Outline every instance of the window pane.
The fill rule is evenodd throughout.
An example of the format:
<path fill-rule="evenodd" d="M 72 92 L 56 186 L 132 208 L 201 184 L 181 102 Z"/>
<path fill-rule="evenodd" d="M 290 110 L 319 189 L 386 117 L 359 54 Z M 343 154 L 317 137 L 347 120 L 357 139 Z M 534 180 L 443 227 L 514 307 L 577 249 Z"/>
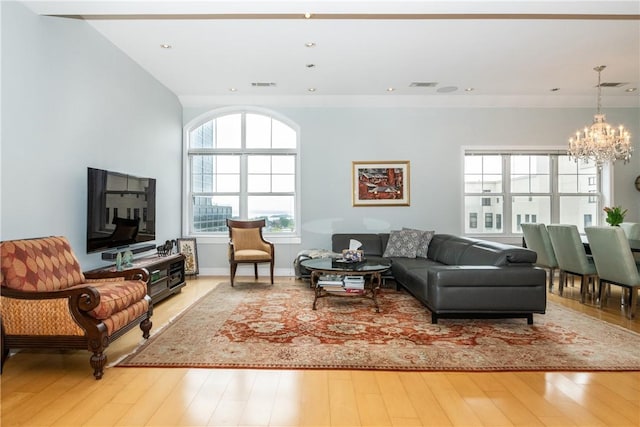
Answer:
<path fill-rule="evenodd" d="M 465 174 L 482 174 L 482 156 L 466 155 L 465 158 Z"/>
<path fill-rule="evenodd" d="M 598 216 L 597 207 L 597 203 L 593 203 L 589 202 L 590 196 L 560 196 L 560 223 L 567 224 L 575 224 L 581 233 L 583 233 L 585 225 L 585 221 L 597 221 Z M 595 223 L 590 225 L 596 225 Z"/>
<path fill-rule="evenodd" d="M 576 193 L 597 192 L 598 187 L 597 182 L 597 167 L 592 163 L 588 164 L 582 161 L 577 163 L 569 158 L 569 156 L 559 156 L 559 193 Z"/>
<path fill-rule="evenodd" d="M 558 191 L 561 193 L 573 193 L 577 192 L 578 185 L 577 184 L 578 179 L 576 175 L 558 175 Z"/>
<path fill-rule="evenodd" d="M 226 230 L 226 218 L 234 216 L 232 212 L 239 212 L 239 197 L 216 198 L 208 197 L 194 197 L 192 206 L 193 218 L 193 232 L 220 232 Z"/>
<path fill-rule="evenodd" d="M 272 192 L 295 192 L 295 175 L 272 175 Z"/>
<path fill-rule="evenodd" d="M 271 156 L 263 155 L 249 155 L 248 158 L 248 173 L 252 174 L 261 173 L 271 173 Z"/>
<path fill-rule="evenodd" d="M 230 193 L 236 193 L 240 191 L 240 174 L 221 174 L 217 175 L 215 191 L 217 192 Z"/>
<path fill-rule="evenodd" d="M 488 155 L 483 157 L 483 174 L 502 174 L 502 157 L 499 155 Z"/>
<path fill-rule="evenodd" d="M 197 128 L 190 132 L 190 148 L 213 148 L 213 136 L 214 122 L 210 121 Z"/>
<path fill-rule="evenodd" d="M 516 155 L 511 155 L 511 191 L 514 193 L 546 193 L 550 192 L 550 175 L 549 177 L 550 160 L 548 156 Z"/>
<path fill-rule="evenodd" d="M 485 192 L 498 193 L 502 192 L 502 175 L 485 175 L 483 180 L 482 191 Z"/>
<path fill-rule="evenodd" d="M 192 157 L 192 191 L 196 193 L 207 192 L 212 192 L 214 185 L 213 168 L 214 156 L 206 156 L 196 155 Z"/>
<path fill-rule="evenodd" d="M 296 148 L 297 145 L 296 134 L 295 130 L 281 122 L 277 120 L 273 119 L 272 122 L 272 148 Z"/>
<path fill-rule="evenodd" d="M 271 148 L 271 118 L 263 115 L 253 114 L 246 114 L 246 144 L 247 148 Z"/>
<path fill-rule="evenodd" d="M 232 114 L 231 115 L 223 116 L 216 119 L 216 148 L 241 148 L 241 114 Z"/>
<path fill-rule="evenodd" d="M 271 175 L 265 174 L 252 174 L 248 176 L 248 191 L 253 193 L 260 192 L 271 192 Z"/>
<path fill-rule="evenodd" d="M 249 196 L 248 201 L 248 217 L 252 219 L 267 218 L 267 226 L 266 231 L 292 231 L 295 229 L 294 214 L 295 201 L 294 196 Z"/>
<path fill-rule="evenodd" d="M 216 158 L 216 173 L 233 174 L 240 174 L 240 156 L 236 155 L 217 155 Z"/>
<path fill-rule="evenodd" d="M 465 228 L 465 232 L 470 233 L 491 233 L 502 232 L 502 221 L 494 223 L 493 218 L 499 215 L 502 219 L 504 205 L 502 196 L 494 196 L 490 198 L 491 203 L 488 205 L 486 201 L 487 197 L 479 196 L 465 196 L 465 218 L 467 218 Z M 482 220 L 478 221 L 479 215 Z M 491 217 L 491 222 L 487 221 Z"/>
<path fill-rule="evenodd" d="M 272 170 L 273 174 L 278 173 L 295 174 L 295 157 L 290 155 L 285 156 L 272 156 Z"/>
<path fill-rule="evenodd" d="M 465 193 L 477 193 L 482 192 L 482 175 L 473 175 L 465 174 Z"/>
<path fill-rule="evenodd" d="M 550 196 L 514 196 L 512 199 L 512 232 L 517 233 L 521 233 L 522 231 L 520 224 L 523 222 L 534 222 L 534 217 L 536 222 L 548 224 L 550 223 L 551 213 L 551 200 Z"/>

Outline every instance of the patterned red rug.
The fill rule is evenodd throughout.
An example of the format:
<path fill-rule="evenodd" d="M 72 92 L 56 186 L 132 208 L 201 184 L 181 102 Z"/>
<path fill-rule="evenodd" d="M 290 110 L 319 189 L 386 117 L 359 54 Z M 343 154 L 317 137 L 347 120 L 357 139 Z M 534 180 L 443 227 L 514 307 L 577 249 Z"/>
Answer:
<path fill-rule="evenodd" d="M 430 315 L 421 304 L 407 293 L 384 289 L 379 296 L 380 313 L 376 313 L 371 301 L 358 298 L 326 298 L 319 301 L 317 311 L 311 309 L 313 294 L 306 284 L 297 282 L 277 285 L 238 283 L 233 289 L 226 282 L 219 285 L 117 365 L 121 367 L 171 367 L 317 369 L 344 369 L 454 371 L 546 370 L 558 371 L 640 370 L 640 335 L 549 302 L 546 315 L 534 315 L 534 325 L 528 325 L 524 319 L 472 320 L 442 320 L 436 325 L 430 324 Z"/>

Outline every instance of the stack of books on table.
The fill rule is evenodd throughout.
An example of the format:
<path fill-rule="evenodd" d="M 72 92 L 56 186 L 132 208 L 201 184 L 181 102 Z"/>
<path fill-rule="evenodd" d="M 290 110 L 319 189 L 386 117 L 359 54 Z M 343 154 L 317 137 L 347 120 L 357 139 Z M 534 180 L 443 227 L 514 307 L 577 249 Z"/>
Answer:
<path fill-rule="evenodd" d="M 323 275 L 318 278 L 317 285 L 327 290 L 338 291 L 343 291 L 344 287 L 343 276 L 339 275 Z"/>
<path fill-rule="evenodd" d="M 364 276 L 353 276 L 349 276 L 345 276 L 344 279 L 343 278 L 345 291 L 348 293 L 364 293 L 364 285 L 365 281 Z"/>

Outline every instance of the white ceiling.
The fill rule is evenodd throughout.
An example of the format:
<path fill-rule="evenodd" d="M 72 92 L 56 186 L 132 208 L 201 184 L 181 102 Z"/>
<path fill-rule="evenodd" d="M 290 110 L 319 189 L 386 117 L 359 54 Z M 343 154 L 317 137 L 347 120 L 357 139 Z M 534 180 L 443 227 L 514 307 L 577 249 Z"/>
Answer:
<path fill-rule="evenodd" d="M 76 0 L 70 1 L 26 1 L 27 5 L 39 14 L 80 16 L 177 95 L 185 106 L 262 102 L 316 105 L 335 103 L 345 104 L 471 106 L 595 106 L 597 74 L 592 67 L 605 64 L 601 81 L 626 83 L 618 88 L 603 88 L 603 107 L 640 107 L 640 1 L 455 1 L 306 1 L 302 0 L 280 1 L 105 1 Z M 432 88 L 408 87 L 412 82 L 436 82 Z M 275 83 L 276 87 L 252 87 L 253 82 Z M 314 48 L 305 47 L 306 42 L 315 42 Z M 163 43 L 173 46 L 162 50 Z M 305 11 L 313 14 L 305 20 Z"/>

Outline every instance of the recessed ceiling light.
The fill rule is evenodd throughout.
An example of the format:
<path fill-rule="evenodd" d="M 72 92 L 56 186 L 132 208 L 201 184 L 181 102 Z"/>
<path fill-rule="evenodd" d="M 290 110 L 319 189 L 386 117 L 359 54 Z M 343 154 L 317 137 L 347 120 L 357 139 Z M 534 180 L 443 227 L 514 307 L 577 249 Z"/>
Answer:
<path fill-rule="evenodd" d="M 168 44 L 160 44 L 160 47 L 163 49 L 171 49 L 172 47 L 172 45 Z"/>
<path fill-rule="evenodd" d="M 307 89 L 309 90 L 307 91 L 311 92 L 315 92 L 316 90 L 317 89 L 312 87 Z"/>
<path fill-rule="evenodd" d="M 306 42 L 304 47 L 311 48 L 316 46 L 316 43 L 314 42 Z"/>
<path fill-rule="evenodd" d="M 458 88 L 455 86 L 445 86 L 437 89 L 436 91 L 440 93 L 446 93 L 455 92 Z"/>
<path fill-rule="evenodd" d="M 470 92 L 474 91 L 474 88 L 470 87 L 466 88 L 465 87 L 465 92 Z"/>
<path fill-rule="evenodd" d="M 233 87 L 229 88 L 229 91 L 234 92 L 238 91 L 237 90 L 237 88 Z"/>
<path fill-rule="evenodd" d="M 388 92 L 392 92 L 395 91 L 395 88 L 391 87 L 389 87 L 385 90 Z"/>
<path fill-rule="evenodd" d="M 310 19 L 312 16 L 313 15 L 309 12 L 306 12 L 304 15 L 304 16 L 306 19 Z"/>
<path fill-rule="evenodd" d="M 635 88 L 631 88 L 625 89 L 626 90 L 624 91 L 629 93 L 637 91 L 637 88 L 633 87 Z"/>

